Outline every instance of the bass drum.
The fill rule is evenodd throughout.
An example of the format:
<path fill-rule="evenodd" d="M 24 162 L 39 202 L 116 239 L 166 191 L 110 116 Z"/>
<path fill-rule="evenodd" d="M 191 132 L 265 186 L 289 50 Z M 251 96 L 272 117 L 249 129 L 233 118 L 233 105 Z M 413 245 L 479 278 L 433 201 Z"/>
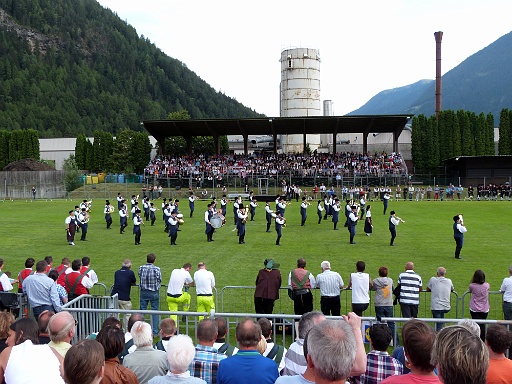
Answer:
<path fill-rule="evenodd" d="M 218 215 L 214 215 L 210 220 L 211 226 L 216 229 L 222 227 L 222 223 L 223 221 Z"/>

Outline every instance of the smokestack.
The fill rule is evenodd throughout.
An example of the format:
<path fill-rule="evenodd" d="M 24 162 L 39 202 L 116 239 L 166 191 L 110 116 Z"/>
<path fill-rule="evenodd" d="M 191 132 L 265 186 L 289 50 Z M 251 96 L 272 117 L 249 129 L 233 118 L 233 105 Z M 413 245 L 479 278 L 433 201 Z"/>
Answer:
<path fill-rule="evenodd" d="M 436 43 L 436 86 L 435 93 L 436 103 L 435 107 L 436 119 L 438 119 L 438 115 L 442 108 L 442 88 L 441 65 L 441 45 L 443 33 L 442 31 L 434 32 Z"/>

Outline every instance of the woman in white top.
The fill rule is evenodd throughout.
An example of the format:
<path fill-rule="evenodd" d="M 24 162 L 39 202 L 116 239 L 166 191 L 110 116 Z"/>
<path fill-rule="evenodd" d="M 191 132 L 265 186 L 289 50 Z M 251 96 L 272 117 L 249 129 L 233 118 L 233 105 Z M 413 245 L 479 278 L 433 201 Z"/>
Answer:
<path fill-rule="evenodd" d="M 6 383 L 11 384 L 23 383 L 40 384 L 52 383 L 53 384 L 64 384 L 62 377 L 62 366 L 63 360 L 60 354 L 46 344 L 38 345 L 38 324 L 33 318 L 22 318 L 14 322 L 10 327 L 7 342 L 8 347 L 0 354 L 0 380 L 5 380 Z"/>
<path fill-rule="evenodd" d="M 367 236 L 370 236 L 373 231 L 372 217 L 371 212 L 371 207 L 369 204 L 366 209 L 365 219 L 364 230 Z"/>

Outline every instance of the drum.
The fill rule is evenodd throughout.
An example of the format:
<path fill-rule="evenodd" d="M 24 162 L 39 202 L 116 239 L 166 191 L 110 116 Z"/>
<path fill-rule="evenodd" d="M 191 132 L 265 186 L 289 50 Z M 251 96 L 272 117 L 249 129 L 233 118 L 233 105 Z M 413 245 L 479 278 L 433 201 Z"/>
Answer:
<path fill-rule="evenodd" d="M 184 215 L 183 217 L 183 214 L 180 213 L 176 215 L 176 218 L 179 219 L 183 219 Z"/>
<path fill-rule="evenodd" d="M 210 220 L 211 226 L 216 229 L 222 227 L 222 220 L 218 215 L 214 215 Z"/>

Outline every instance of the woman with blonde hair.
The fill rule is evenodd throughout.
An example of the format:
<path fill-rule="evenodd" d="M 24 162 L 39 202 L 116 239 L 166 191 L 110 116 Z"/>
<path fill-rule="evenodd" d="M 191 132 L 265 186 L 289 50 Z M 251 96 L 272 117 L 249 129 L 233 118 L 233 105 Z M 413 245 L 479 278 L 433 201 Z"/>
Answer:
<path fill-rule="evenodd" d="M 11 324 L 15 321 L 14 315 L 10 312 L 0 312 L 0 352 L 2 352 L 7 346 L 6 340 L 7 340 L 9 333 L 9 328 Z"/>

